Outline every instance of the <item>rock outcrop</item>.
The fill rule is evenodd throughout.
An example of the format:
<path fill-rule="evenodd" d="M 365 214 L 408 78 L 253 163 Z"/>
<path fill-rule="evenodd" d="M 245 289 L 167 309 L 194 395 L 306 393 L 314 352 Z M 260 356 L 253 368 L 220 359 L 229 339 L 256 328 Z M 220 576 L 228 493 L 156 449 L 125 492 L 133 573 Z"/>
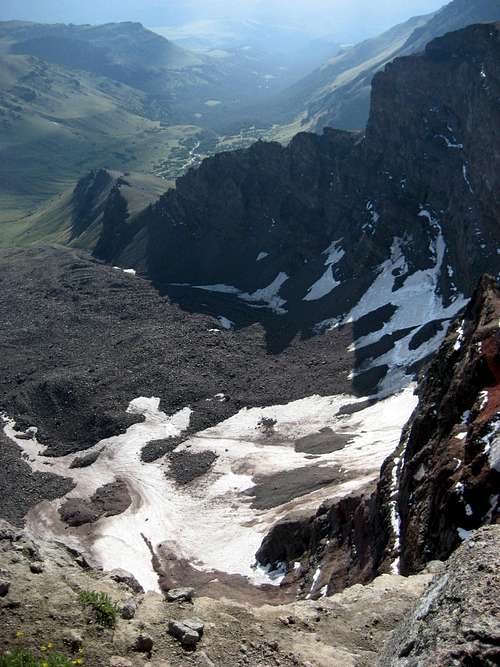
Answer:
<path fill-rule="evenodd" d="M 457 321 L 450 334 L 424 375 L 419 390 L 419 407 L 404 437 L 398 462 L 393 460 L 392 469 L 397 466 L 398 492 L 395 508 L 400 522 L 401 571 L 405 574 L 417 571 L 429 560 L 446 559 L 474 528 L 498 521 L 500 509 L 500 289 L 493 279 L 485 276 L 462 318 Z M 386 468 L 386 473 L 394 476 L 394 472 Z"/>
<path fill-rule="evenodd" d="M 492 667 L 500 662 L 500 631 L 498 620 L 500 613 L 500 603 L 498 595 L 500 588 L 500 553 L 499 548 L 500 526 L 483 528 L 474 534 L 453 555 L 448 562 L 444 573 L 440 575 L 393 634 L 377 663 L 378 667 L 410 667 L 415 664 L 424 667 L 457 667 L 465 665 L 480 665 L 484 667 Z"/>

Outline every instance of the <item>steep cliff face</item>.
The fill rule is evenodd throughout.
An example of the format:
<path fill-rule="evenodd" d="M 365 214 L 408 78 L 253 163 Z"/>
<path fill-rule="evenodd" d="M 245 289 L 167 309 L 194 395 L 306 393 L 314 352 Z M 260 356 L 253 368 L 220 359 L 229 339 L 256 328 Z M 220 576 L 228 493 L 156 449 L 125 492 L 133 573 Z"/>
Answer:
<path fill-rule="evenodd" d="M 395 507 L 399 516 L 401 555 L 401 570 L 404 574 L 419 571 L 428 560 L 446 558 L 467 536 L 469 532 L 485 523 L 495 523 L 500 514 L 500 291 L 491 278 L 484 278 L 462 319 L 458 321 L 426 373 L 419 391 L 419 408 L 408 431 L 398 469 L 399 491 Z"/>
<path fill-rule="evenodd" d="M 445 560 L 478 527 L 498 522 L 500 515 L 500 289 L 492 278 L 484 276 L 462 319 L 458 320 L 429 367 L 424 372 L 418 389 L 419 405 L 404 432 L 398 449 L 385 463 L 376 489 L 323 505 L 314 516 L 291 518 L 277 525 L 265 539 L 257 556 L 262 563 L 275 567 L 280 563 L 301 562 L 304 593 L 317 597 L 322 593 L 332 593 L 355 583 L 366 583 L 382 572 L 391 570 L 408 575 L 422 570 L 430 560 Z"/>
<path fill-rule="evenodd" d="M 273 320 L 288 331 L 308 333 L 353 324 L 358 376 L 371 375 L 375 385 L 391 370 L 384 384 L 390 388 L 438 347 L 451 318 L 465 305 L 483 271 L 498 273 L 500 113 L 497 102 L 500 92 L 500 45 L 498 25 L 477 25 L 432 42 L 423 54 L 398 60 L 375 78 L 371 116 L 366 136 L 330 130 L 322 136 L 299 134 L 286 149 L 277 144 L 258 143 L 248 150 L 215 156 L 177 181 L 177 186 L 138 219 L 135 226 L 115 230 L 113 244 L 100 243 L 100 256 L 115 263 L 135 266 L 175 298 L 196 309 L 208 307 L 238 323 Z"/>

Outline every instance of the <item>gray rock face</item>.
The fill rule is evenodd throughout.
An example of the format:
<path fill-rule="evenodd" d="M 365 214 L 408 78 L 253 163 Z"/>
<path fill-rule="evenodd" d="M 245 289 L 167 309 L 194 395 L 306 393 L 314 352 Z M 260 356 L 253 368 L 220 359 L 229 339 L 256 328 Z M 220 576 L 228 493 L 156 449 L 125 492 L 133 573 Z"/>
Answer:
<path fill-rule="evenodd" d="M 500 525 L 481 528 L 455 552 L 447 564 L 445 573 L 438 577 L 413 610 L 396 630 L 387 644 L 378 664 L 379 667 L 459 667 L 465 665 L 480 665 L 484 667 L 492 667 L 500 662 L 500 599 L 498 593 L 500 589 Z"/>

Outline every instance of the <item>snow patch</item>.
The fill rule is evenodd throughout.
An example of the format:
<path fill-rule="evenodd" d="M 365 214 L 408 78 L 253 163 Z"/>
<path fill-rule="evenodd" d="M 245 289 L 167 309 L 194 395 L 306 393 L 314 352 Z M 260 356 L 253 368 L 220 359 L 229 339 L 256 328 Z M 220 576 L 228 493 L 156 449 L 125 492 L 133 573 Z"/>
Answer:
<path fill-rule="evenodd" d="M 453 347 L 454 351 L 458 351 L 460 350 L 465 339 L 464 330 L 464 326 L 465 322 L 463 319 L 456 331 L 457 337 Z"/>
<path fill-rule="evenodd" d="M 226 317 L 224 316 L 218 316 L 217 319 L 220 323 L 223 328 L 227 330 L 231 330 L 234 327 L 235 323 Z"/>
<path fill-rule="evenodd" d="M 459 536 L 462 541 L 465 541 L 471 538 L 473 534 L 473 531 L 469 531 L 463 528 L 459 527 L 458 526 L 457 531 L 457 532 Z"/>
<path fill-rule="evenodd" d="M 404 239 L 394 238 L 390 258 L 380 266 L 378 276 L 354 308 L 342 319 L 341 324 L 357 320 L 385 306 L 392 305 L 396 309 L 390 320 L 379 330 L 368 334 L 356 340 L 354 345 L 357 350 L 377 342 L 383 337 L 405 329 L 414 329 L 432 321 L 447 321 L 454 317 L 466 303 L 466 299 L 461 295 L 455 295 L 449 305 L 445 307 L 439 288 L 439 281 L 444 265 L 446 246 L 441 226 L 429 210 L 422 207 L 418 215 L 430 223 L 432 238 L 429 251 L 434 258 L 434 266 L 429 269 L 419 270 L 397 283 L 397 276 L 403 276 L 409 271 L 403 249 Z M 410 343 L 414 336 L 414 331 L 396 342 L 391 350 L 376 359 L 376 366 L 388 365 L 391 370 L 381 388 L 387 391 L 402 382 L 406 376 L 406 368 L 432 354 L 444 339 L 446 335 L 446 326 L 433 337 L 416 349 L 410 349 Z M 371 366 L 369 362 L 358 370 L 363 372 Z"/>
<path fill-rule="evenodd" d="M 333 242 L 322 254 L 328 255 L 324 264 L 327 268 L 323 275 L 310 287 L 307 294 L 303 300 L 306 301 L 314 301 L 322 298 L 334 290 L 341 283 L 335 279 L 334 272 L 334 268 L 345 255 L 345 252 L 339 245 L 343 239 Z"/>
<path fill-rule="evenodd" d="M 462 169 L 463 176 L 464 180 L 468 187 L 469 191 L 474 195 L 474 191 L 471 184 L 468 173 L 468 168 L 467 163 L 464 163 Z"/>
<path fill-rule="evenodd" d="M 411 387 L 400 393 L 352 414 L 340 414 L 342 407 L 365 400 L 345 395 L 326 397 L 314 396 L 287 404 L 243 410 L 216 426 L 191 436 L 176 448 L 177 452 L 188 451 L 192 454 L 210 451 L 218 456 L 208 473 L 186 485 L 178 485 L 168 474 L 168 460 L 146 463 L 141 460 L 141 449 L 150 441 L 178 436 L 189 427 L 191 410 L 186 408 L 169 417 L 159 410 L 159 398 L 138 398 L 130 403 L 128 413 L 144 415 L 144 421 L 130 426 L 125 433 L 102 441 L 89 451 L 99 449 L 101 455 L 90 468 L 69 469 L 75 455 L 51 459 L 53 474 L 73 477 L 78 486 L 67 497 L 90 497 L 99 487 L 120 477 L 130 487 L 132 506 L 120 516 L 103 518 L 92 526 L 90 542 L 88 527 L 72 529 L 62 524 L 57 511 L 62 501 L 43 502 L 32 510 L 27 517 L 28 528 L 34 535 L 46 538 L 50 535 L 96 559 L 105 570 L 123 568 L 133 573 L 146 590 L 158 590 L 157 576 L 153 569 L 148 541 L 156 554 L 160 544 L 171 553 L 202 571 L 218 571 L 247 577 L 254 584 L 280 582 L 276 572 L 266 572 L 254 567 L 255 555 L 269 529 L 293 510 L 313 510 L 327 498 L 340 498 L 373 482 L 379 474 L 381 465 L 399 442 L 401 430 L 418 402 Z M 256 484 L 275 483 L 273 475 L 311 468 L 316 470 L 319 466 L 345 471 L 346 476 L 276 507 L 264 510 L 253 507 L 248 492 Z M 295 443 L 300 438 L 317 433 L 327 427 L 348 438 L 344 449 L 322 455 L 311 462 L 306 452 L 295 452 Z M 46 460 L 37 441 L 18 439 L 12 419 L 5 424 L 5 433 L 27 453 L 33 469 L 46 471 Z M 262 418 L 276 419 L 271 439 L 262 429 Z"/>
<path fill-rule="evenodd" d="M 260 262 L 261 261 L 269 256 L 269 253 L 265 252 L 260 252 L 257 257 L 256 260 L 256 262 Z"/>
<path fill-rule="evenodd" d="M 280 272 L 271 284 L 266 287 L 257 290 L 251 294 L 243 292 L 235 287 L 222 284 L 192 286 L 196 289 L 212 292 L 234 295 L 244 301 L 252 303 L 262 303 L 273 311 L 277 314 L 285 314 L 286 312 L 283 307 L 287 303 L 279 296 L 279 292 L 283 284 L 290 278 L 286 273 Z"/>

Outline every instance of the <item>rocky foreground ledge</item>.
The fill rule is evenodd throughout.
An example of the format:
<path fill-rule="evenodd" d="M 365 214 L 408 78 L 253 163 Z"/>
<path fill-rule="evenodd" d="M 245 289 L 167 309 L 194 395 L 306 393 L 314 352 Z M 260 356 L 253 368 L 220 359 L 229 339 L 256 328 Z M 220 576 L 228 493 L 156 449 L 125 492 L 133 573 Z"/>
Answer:
<path fill-rule="evenodd" d="M 92 569 L 78 553 L 53 543 L 36 543 L 23 531 L 0 522 L 0 655 L 17 647 L 29 649 L 41 656 L 50 645 L 79 664 L 103 667 L 175 667 L 191 665 L 226 667 L 251 666 L 354 667 L 382 666 L 497 665 L 499 656 L 500 526 L 491 526 L 479 530 L 456 551 L 447 564 L 433 562 L 420 574 L 406 578 L 396 575 L 383 575 L 366 586 L 357 585 L 322 601 L 299 601 L 288 605 L 255 607 L 222 600 L 216 600 L 188 595 L 143 593 L 135 580 L 122 571 L 108 572 Z M 80 603 L 83 590 L 107 593 L 118 607 L 115 627 L 101 627 L 92 613 Z M 182 633 L 196 625 L 197 641 L 182 641 Z"/>

